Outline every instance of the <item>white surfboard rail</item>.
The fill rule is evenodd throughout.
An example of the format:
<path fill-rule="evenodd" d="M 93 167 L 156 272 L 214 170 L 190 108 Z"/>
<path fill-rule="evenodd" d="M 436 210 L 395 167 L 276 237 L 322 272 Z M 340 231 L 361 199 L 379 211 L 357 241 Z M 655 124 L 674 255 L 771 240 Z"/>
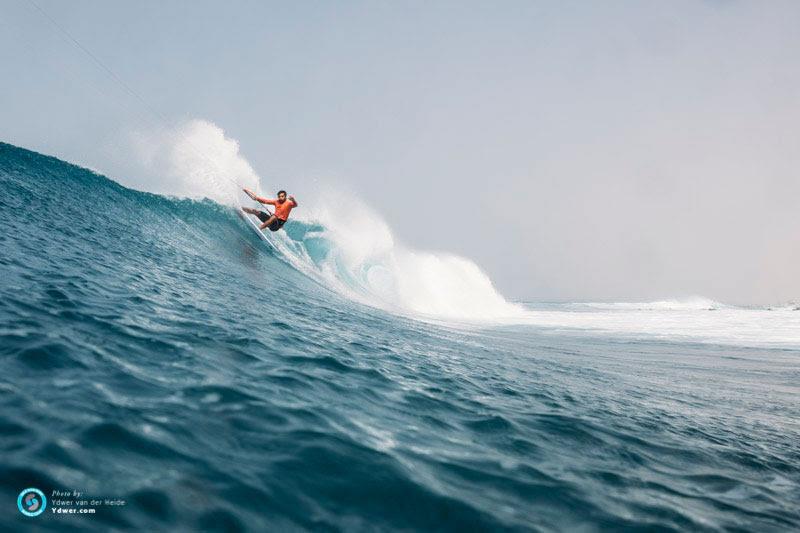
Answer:
<path fill-rule="evenodd" d="M 252 218 L 255 215 L 250 215 L 244 212 L 240 209 L 237 209 L 237 213 L 244 219 L 248 222 L 249 226 L 256 232 L 260 239 L 266 242 L 273 250 L 278 251 L 274 243 L 272 243 L 270 238 L 262 231 Z"/>

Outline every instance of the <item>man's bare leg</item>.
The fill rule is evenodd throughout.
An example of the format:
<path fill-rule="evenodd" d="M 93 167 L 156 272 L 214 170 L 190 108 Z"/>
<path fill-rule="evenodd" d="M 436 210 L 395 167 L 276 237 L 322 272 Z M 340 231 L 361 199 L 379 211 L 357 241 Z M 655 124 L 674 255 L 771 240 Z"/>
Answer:
<path fill-rule="evenodd" d="M 265 221 L 258 227 L 263 230 L 273 223 L 276 219 L 276 216 L 273 214 Z M 241 209 L 246 213 L 253 215 L 257 215 L 263 212 L 252 208 L 242 207 Z"/>
<path fill-rule="evenodd" d="M 266 228 L 272 224 L 276 219 L 276 215 L 272 215 L 258 227 L 262 230 Z"/>

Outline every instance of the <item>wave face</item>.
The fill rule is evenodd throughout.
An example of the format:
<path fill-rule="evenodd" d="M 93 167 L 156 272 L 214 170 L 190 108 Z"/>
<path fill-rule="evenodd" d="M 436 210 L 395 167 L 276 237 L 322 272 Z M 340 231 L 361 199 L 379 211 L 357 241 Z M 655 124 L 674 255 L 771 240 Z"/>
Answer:
<path fill-rule="evenodd" d="M 362 206 L 354 206 L 351 198 L 344 228 L 332 213 L 317 211 L 310 222 L 297 222 L 271 237 L 283 257 L 298 270 L 354 300 L 372 306 L 419 319 L 473 322 L 504 322 L 518 320 L 525 316 L 524 307 L 507 302 L 495 289 L 489 277 L 469 260 L 448 254 L 412 250 L 394 242 L 392 233 L 379 217 Z"/>
<path fill-rule="evenodd" d="M 0 514 L 0 529 L 10 531 L 35 525 L 44 530 L 409 530 L 791 530 L 800 526 L 796 499 L 800 493 L 800 352 L 791 348 L 611 334 L 613 322 L 584 328 L 579 316 L 625 314 L 627 310 L 537 306 L 523 310 L 499 297 L 486 277 L 469 262 L 439 254 L 423 254 L 399 247 L 375 224 L 373 236 L 333 230 L 314 220 L 289 221 L 276 254 L 263 245 L 231 208 L 215 202 L 178 199 L 130 190 L 94 172 L 0 143 L 0 357 L 1 497 L 9 510 L 21 489 L 76 490 L 102 498 L 124 498 L 123 508 L 101 508 L 90 518 L 46 514 L 32 519 L 10 511 Z M 471 327 L 410 319 L 412 315 L 487 318 L 492 326 Z M 676 312 L 720 313 L 725 310 L 636 309 L 644 321 Z M 458 289 L 467 285 L 477 300 L 466 300 Z"/>

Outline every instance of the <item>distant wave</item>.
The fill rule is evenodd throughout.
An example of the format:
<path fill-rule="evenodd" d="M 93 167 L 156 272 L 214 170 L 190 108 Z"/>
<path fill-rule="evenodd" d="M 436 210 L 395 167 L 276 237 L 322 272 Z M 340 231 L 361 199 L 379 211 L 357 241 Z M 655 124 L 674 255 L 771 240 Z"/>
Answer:
<path fill-rule="evenodd" d="M 582 302 L 570 304 L 574 308 L 587 308 L 609 310 L 661 310 L 666 311 L 673 310 L 677 311 L 690 310 L 714 310 L 723 309 L 729 307 L 728 305 L 706 298 L 698 296 L 693 297 L 669 299 L 646 302 Z"/>
<path fill-rule="evenodd" d="M 561 332 L 572 331 L 587 334 L 591 333 L 641 339 L 647 338 L 675 341 L 747 346 L 778 346 L 790 348 L 800 347 L 800 313 L 791 306 L 768 308 L 738 307 L 699 297 L 686 299 L 666 300 L 651 302 L 636 302 L 529 304 L 525 324 Z"/>

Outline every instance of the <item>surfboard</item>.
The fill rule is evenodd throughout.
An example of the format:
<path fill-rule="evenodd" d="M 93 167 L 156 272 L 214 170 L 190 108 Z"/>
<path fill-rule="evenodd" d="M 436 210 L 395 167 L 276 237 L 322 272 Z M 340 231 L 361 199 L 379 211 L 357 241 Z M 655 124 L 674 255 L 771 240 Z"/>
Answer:
<path fill-rule="evenodd" d="M 270 239 L 258 226 L 253 219 L 254 215 L 249 215 L 245 213 L 239 208 L 237 211 L 240 217 L 247 221 L 248 225 L 255 231 L 259 238 L 268 244 L 269 246 L 277 251 L 274 244 L 270 240 Z"/>

